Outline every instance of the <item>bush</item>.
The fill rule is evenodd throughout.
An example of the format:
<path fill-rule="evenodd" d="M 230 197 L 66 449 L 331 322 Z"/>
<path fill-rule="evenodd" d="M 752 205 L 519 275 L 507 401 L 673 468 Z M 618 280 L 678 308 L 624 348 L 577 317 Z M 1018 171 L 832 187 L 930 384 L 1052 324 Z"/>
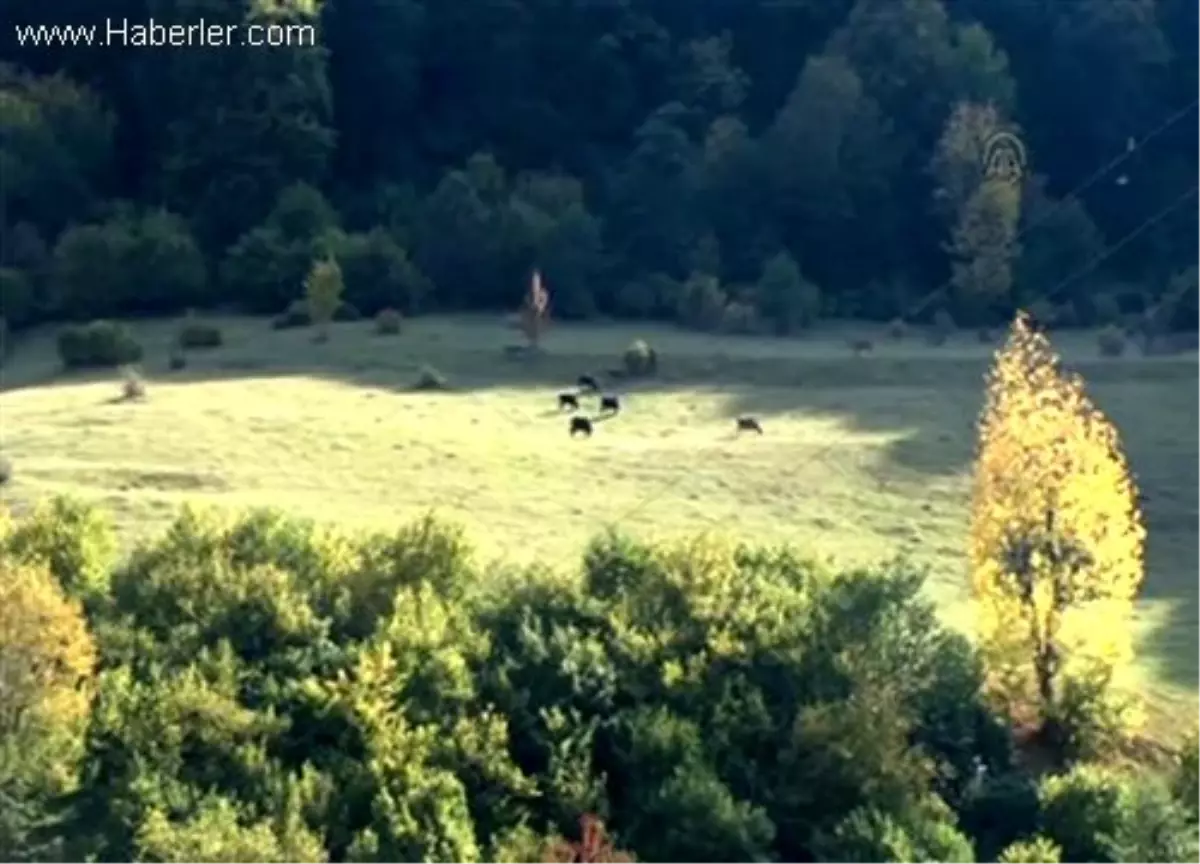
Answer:
<path fill-rule="evenodd" d="M 291 302 L 285 311 L 272 320 L 272 328 L 278 330 L 301 328 L 311 326 L 312 322 L 306 301 L 302 300 L 296 300 Z"/>
<path fill-rule="evenodd" d="M 91 505 L 69 498 L 58 497 L 37 504 L 31 517 L 21 520 L 4 541 L 4 550 L 21 563 L 48 567 L 60 585 L 72 596 L 103 595 L 107 590 L 118 547 L 112 524 L 104 513 Z"/>
<path fill-rule="evenodd" d="M 11 479 L 13 475 L 13 468 L 11 460 L 4 456 L 0 456 L 0 486 L 6 485 Z"/>
<path fill-rule="evenodd" d="M 685 283 L 676 312 L 677 320 L 688 327 L 703 331 L 714 331 L 720 328 L 727 299 L 716 278 L 707 274 L 693 273 Z"/>
<path fill-rule="evenodd" d="M 432 391 L 445 390 L 449 388 L 447 379 L 436 369 L 429 365 L 423 365 L 419 370 L 413 389 L 419 391 Z"/>
<path fill-rule="evenodd" d="M 284 312 L 272 319 L 272 328 L 278 330 L 304 328 L 312 326 L 313 322 L 305 299 L 297 299 L 289 304 Z M 353 322 L 362 320 L 362 314 L 358 308 L 348 303 L 341 303 L 335 312 L 332 320 L 338 322 Z"/>
<path fill-rule="evenodd" d="M 906 324 L 902 318 L 896 318 L 889 322 L 887 330 L 890 338 L 895 341 L 901 341 L 906 337 L 908 329 Z"/>
<path fill-rule="evenodd" d="M 375 329 L 378 334 L 383 335 L 395 335 L 400 333 L 402 325 L 402 316 L 397 310 L 390 308 L 385 308 L 378 313 L 375 318 Z"/>
<path fill-rule="evenodd" d="M 982 782 L 975 783 L 966 797 L 961 814 L 962 825 L 976 841 L 978 853 L 982 860 L 991 860 L 1001 850 L 1023 837 L 1027 837 L 1038 830 L 1040 817 L 1040 805 L 1036 783 L 1020 773 L 1005 773 L 995 776 L 985 776 Z"/>
<path fill-rule="evenodd" d="M 178 340 L 179 347 L 186 349 L 203 349 L 219 347 L 223 344 L 223 334 L 219 327 L 214 324 L 189 317 L 184 323 L 179 331 Z"/>
<path fill-rule="evenodd" d="M 107 321 L 94 321 L 85 325 L 69 325 L 59 332 L 57 343 L 58 353 L 66 369 L 73 369 L 114 367 L 137 362 L 144 356 L 142 348 L 125 325 Z"/>
<path fill-rule="evenodd" d="M 1017 842 L 1004 849 L 997 859 L 1000 864 L 1057 864 L 1061 861 L 1062 849 L 1052 841 L 1042 836 L 1036 836 L 1032 839 Z"/>
<path fill-rule="evenodd" d="M 1123 355 L 1127 347 L 1125 334 L 1120 327 L 1113 325 L 1108 325 L 1097 334 L 1097 343 L 1099 352 L 1102 356 L 1115 358 Z"/>
<path fill-rule="evenodd" d="M 956 323 L 950 313 L 944 309 L 938 309 L 933 316 L 931 328 L 928 335 L 928 340 L 931 345 L 940 346 L 944 344 L 956 330 Z"/>
<path fill-rule="evenodd" d="M 726 333 L 745 335 L 755 333 L 759 325 L 757 311 L 750 305 L 734 301 L 728 304 L 725 308 L 722 315 L 721 328 Z"/>
<path fill-rule="evenodd" d="M 122 383 L 121 400 L 126 401 L 135 401 L 143 399 L 146 395 L 146 386 L 144 380 L 138 372 L 131 367 L 125 367 L 122 371 Z"/>
<path fill-rule="evenodd" d="M 432 290 L 432 286 L 411 261 L 405 249 L 382 228 L 376 228 L 365 234 L 348 234 L 343 236 L 335 247 L 336 256 L 342 268 L 347 302 L 370 312 L 386 308 L 397 308 L 409 313 L 415 312 Z"/>
<path fill-rule="evenodd" d="M 644 340 L 635 340 L 626 350 L 623 355 L 623 365 L 628 377 L 648 377 L 657 373 L 657 359 L 655 351 Z"/>

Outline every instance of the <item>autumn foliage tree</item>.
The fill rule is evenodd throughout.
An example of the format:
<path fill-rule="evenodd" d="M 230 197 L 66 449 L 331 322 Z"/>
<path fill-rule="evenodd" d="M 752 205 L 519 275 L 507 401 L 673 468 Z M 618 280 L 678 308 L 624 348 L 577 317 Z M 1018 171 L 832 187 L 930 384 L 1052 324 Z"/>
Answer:
<path fill-rule="evenodd" d="M 336 260 L 327 258 L 314 263 L 305 283 L 307 305 L 311 319 L 318 329 L 318 340 L 323 341 L 328 340 L 329 325 L 341 303 L 344 284 L 341 270 Z"/>
<path fill-rule="evenodd" d="M 530 286 L 520 311 L 520 327 L 531 348 L 537 348 L 548 323 L 549 317 L 549 291 L 544 287 L 540 272 L 535 270 L 530 281 Z"/>
<path fill-rule="evenodd" d="M 4 548 L 0 550 L 0 848 L 15 860 L 56 860 L 61 853 L 43 847 L 35 838 L 37 828 L 45 828 L 51 820 L 51 802 L 74 788 L 78 762 L 83 753 L 83 735 L 91 704 L 97 654 L 80 602 L 66 596 L 50 569 L 42 564 L 23 561 Z"/>
<path fill-rule="evenodd" d="M 1145 531 L 1137 504 L 1138 495 L 1113 424 L 1090 401 L 1079 378 L 1064 372 L 1045 334 L 1034 331 L 1026 314 L 1020 313 L 992 368 L 979 428 L 970 527 L 971 584 L 991 692 L 1016 721 L 1031 724 L 1056 755 L 1063 756 L 1103 743 L 1109 736 L 1128 729 L 1137 716 L 1123 686 L 1131 665 L 1133 602 L 1143 580 Z"/>

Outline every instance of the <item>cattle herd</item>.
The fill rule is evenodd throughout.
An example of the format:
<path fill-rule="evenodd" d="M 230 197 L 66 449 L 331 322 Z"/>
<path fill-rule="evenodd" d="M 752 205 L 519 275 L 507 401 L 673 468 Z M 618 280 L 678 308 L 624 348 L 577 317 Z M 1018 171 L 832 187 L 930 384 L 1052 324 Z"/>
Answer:
<path fill-rule="evenodd" d="M 586 395 L 598 396 L 599 414 L 595 417 L 572 416 L 569 421 L 569 435 L 573 438 L 579 435 L 589 438 L 594 434 L 594 420 L 616 416 L 621 410 L 621 403 L 619 397 L 613 394 L 603 394 L 597 381 L 592 375 L 581 375 L 576 382 L 576 390 L 560 392 L 557 397 L 559 410 L 572 412 L 580 410 L 580 399 Z M 757 418 L 750 416 L 741 416 L 736 419 L 736 432 L 753 431 L 762 436 L 763 430 Z"/>

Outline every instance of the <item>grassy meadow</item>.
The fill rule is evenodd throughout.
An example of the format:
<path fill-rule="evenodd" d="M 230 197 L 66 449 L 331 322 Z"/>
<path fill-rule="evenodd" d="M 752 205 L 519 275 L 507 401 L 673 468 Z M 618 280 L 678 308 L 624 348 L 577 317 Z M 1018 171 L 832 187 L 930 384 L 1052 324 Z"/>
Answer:
<path fill-rule="evenodd" d="M 161 528 L 185 501 L 230 508 L 271 505 L 305 516 L 366 528 L 386 526 L 430 510 L 463 526 L 483 557 L 572 566 L 586 541 L 608 523 L 654 539 L 709 533 L 786 543 L 852 563 L 904 552 L 931 568 L 931 589 L 951 620 L 966 625 L 963 562 L 974 420 L 982 400 L 982 381 L 993 347 L 966 333 L 935 349 L 914 336 L 897 343 L 878 331 L 832 328 L 800 340 L 718 337 L 647 327 L 557 325 L 546 337 L 544 355 L 531 361 L 505 358 L 503 347 L 520 339 L 496 318 L 431 318 L 407 322 L 400 336 L 376 336 L 370 322 L 336 324 L 328 344 L 313 344 L 311 330 L 272 331 L 263 319 L 219 319 L 226 345 L 190 354 L 186 370 L 168 371 L 166 356 L 177 325 L 160 322 L 134 326 L 148 352 L 141 366 L 149 392 L 143 402 L 120 402 L 117 375 L 62 376 L 50 333 L 27 336 L 0 373 L 0 449 L 14 464 L 14 477 L 1 494 L 17 510 L 47 495 L 63 493 L 95 501 L 112 513 L 126 542 Z M 1091 334 L 1068 334 L 1055 342 L 1120 429 L 1147 501 L 1149 574 L 1141 608 L 1142 666 L 1156 732 L 1183 731 L 1182 713 L 1197 714 L 1197 368 L 1196 357 L 1100 359 Z M 619 388 L 625 411 L 597 424 L 594 438 L 571 440 L 554 398 L 581 374 L 617 366 L 625 345 L 645 337 L 661 357 L 658 378 Z M 411 389 L 423 363 L 442 371 L 451 386 L 445 393 Z M 733 418 L 744 412 L 760 417 L 766 434 L 735 436 Z M 856 358 L 847 340 L 873 337 L 874 353 Z M 596 400 L 587 398 L 582 412 L 594 416 Z"/>

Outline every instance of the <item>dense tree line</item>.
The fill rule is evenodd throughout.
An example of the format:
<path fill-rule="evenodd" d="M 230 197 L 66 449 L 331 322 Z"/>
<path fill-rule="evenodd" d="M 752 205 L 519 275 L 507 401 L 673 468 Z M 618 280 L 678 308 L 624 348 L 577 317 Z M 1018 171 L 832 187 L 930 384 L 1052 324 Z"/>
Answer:
<path fill-rule="evenodd" d="M 916 572 L 902 563 L 842 573 L 788 551 L 703 543 L 655 549 L 612 534 L 591 544 L 577 577 L 479 568 L 459 532 L 427 520 L 376 536 L 354 537 L 264 511 L 230 521 L 185 510 L 166 532 L 118 561 L 105 515 L 77 502 L 58 499 L 20 521 L 0 521 L 0 648 L 6 696 L 0 707 L 0 854 L 8 861 L 617 861 L 580 836 L 580 819 L 601 819 L 616 848 L 642 861 L 1188 861 L 1197 857 L 1196 751 L 1185 748 L 1169 770 L 1152 773 L 1078 762 L 1039 778 L 1017 748 L 1009 726 L 984 698 L 984 667 L 966 639 L 941 627 Z"/>
<path fill-rule="evenodd" d="M 345 273 L 347 299 L 368 311 L 515 307 L 533 265 L 548 279 L 558 317 L 604 314 L 673 318 L 695 327 L 795 331 L 819 316 L 918 317 L 946 311 L 962 323 L 989 321 L 1036 302 L 1062 325 L 1165 309 L 1176 324 L 1195 324 L 1196 184 L 1197 9 L 1194 0 L 814 0 L 677 3 L 664 0 L 323 0 L 125 0 L 100 6 L 88 0 L 7 0 L 0 11 L 1 300 L 11 327 L 59 317 L 163 313 L 193 306 L 232 305 L 275 313 L 298 294 L 313 259 L 334 255 Z M 319 36 L 311 47 L 35 47 L 17 42 L 15 25 L 104 24 L 106 16 L 136 22 L 310 22 Z M 1017 187 L 992 184 L 979 172 L 981 142 L 998 131 L 1014 132 L 1027 145 L 1028 169 Z"/>

